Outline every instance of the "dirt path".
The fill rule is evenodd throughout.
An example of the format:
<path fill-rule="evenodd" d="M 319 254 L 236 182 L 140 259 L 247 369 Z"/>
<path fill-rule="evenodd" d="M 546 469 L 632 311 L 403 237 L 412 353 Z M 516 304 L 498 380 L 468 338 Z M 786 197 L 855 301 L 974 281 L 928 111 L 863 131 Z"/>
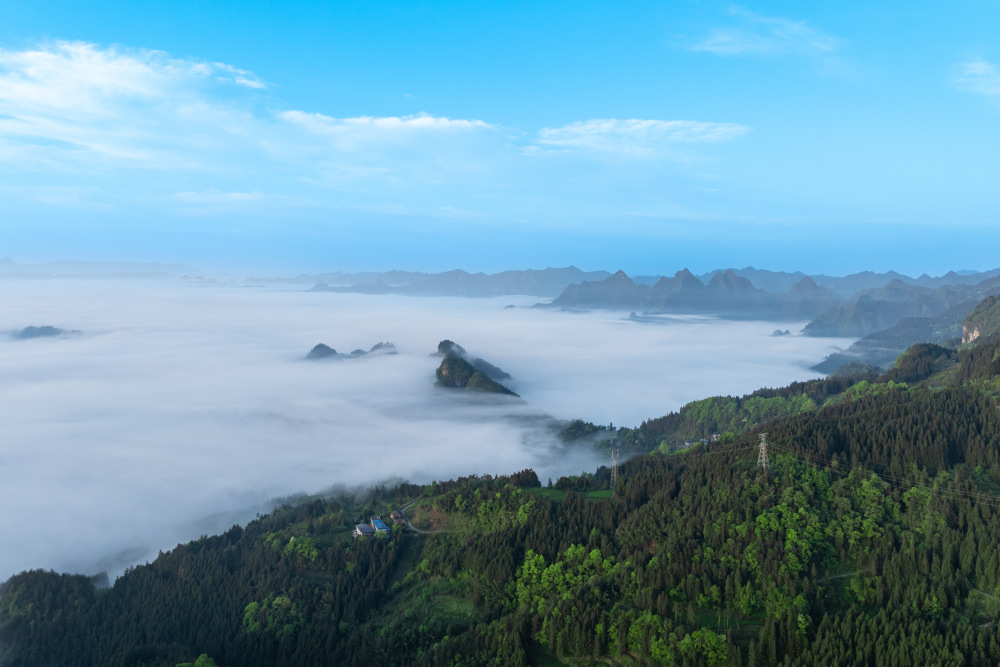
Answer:
<path fill-rule="evenodd" d="M 400 511 L 405 519 L 407 527 L 416 533 L 425 534 L 436 534 L 452 532 L 454 531 L 445 530 L 425 531 L 414 526 L 406 514 L 406 511 L 421 499 L 417 498 L 401 509 Z"/>

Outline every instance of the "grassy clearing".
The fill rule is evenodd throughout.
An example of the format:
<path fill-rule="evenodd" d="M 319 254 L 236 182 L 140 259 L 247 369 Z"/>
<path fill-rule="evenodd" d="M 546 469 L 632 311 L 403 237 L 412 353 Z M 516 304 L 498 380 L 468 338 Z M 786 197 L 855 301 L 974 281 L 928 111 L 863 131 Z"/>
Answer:
<path fill-rule="evenodd" d="M 463 530 L 468 527 L 462 517 L 452 514 L 447 514 L 433 505 L 433 500 L 422 500 L 406 511 L 407 515 L 414 527 L 428 532 L 439 531 L 450 531 Z"/>
<path fill-rule="evenodd" d="M 449 579 L 437 577 L 414 584 L 397 583 L 394 587 L 398 594 L 383 615 L 383 620 L 377 624 L 391 626 L 402 622 L 406 619 L 419 619 L 421 624 L 429 626 L 437 626 L 444 632 L 460 632 L 479 619 L 480 614 L 470 598 L 471 591 L 469 583 L 460 576 Z"/>
<path fill-rule="evenodd" d="M 568 492 L 549 488 L 530 488 L 530 492 L 540 496 L 549 498 L 556 502 L 561 502 L 565 497 Z"/>

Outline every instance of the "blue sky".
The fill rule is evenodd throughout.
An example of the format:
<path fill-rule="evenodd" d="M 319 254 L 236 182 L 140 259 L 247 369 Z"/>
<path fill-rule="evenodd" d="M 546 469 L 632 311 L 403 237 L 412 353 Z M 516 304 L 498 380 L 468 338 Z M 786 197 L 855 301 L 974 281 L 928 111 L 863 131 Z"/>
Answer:
<path fill-rule="evenodd" d="M 567 265 L 647 274 L 737 266 L 833 273 L 894 269 L 913 274 L 1000 266 L 1000 164 L 1000 6 L 996 3 L 839 3 L 818 7 L 771 3 L 716 3 L 66 2 L 5 0 L 0 28 L 0 254 L 25 262 L 73 258 L 188 262 L 204 267 L 288 272 L 348 269 L 492 270 Z"/>

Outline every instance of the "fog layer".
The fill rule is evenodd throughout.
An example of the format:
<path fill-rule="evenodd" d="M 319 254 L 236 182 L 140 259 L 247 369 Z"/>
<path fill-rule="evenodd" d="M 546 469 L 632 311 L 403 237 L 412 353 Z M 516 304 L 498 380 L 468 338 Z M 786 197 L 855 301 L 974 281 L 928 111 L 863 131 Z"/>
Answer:
<path fill-rule="evenodd" d="M 421 482 L 473 473 L 507 473 L 531 466 L 544 478 L 593 468 L 599 461 L 584 454 L 563 458 L 544 414 L 629 426 L 676 409 L 688 401 L 717 393 L 741 393 L 815 375 L 805 368 L 850 341 L 799 337 L 769 337 L 776 324 L 684 318 L 666 326 L 630 322 L 613 312 L 574 314 L 502 306 L 531 304 L 535 299 L 474 300 L 293 292 L 192 284 L 8 280 L 0 283 L 5 304 L 0 331 L 47 325 L 83 332 L 71 337 L 0 341 L 0 397 L 5 423 L 0 446 L 0 535 L 0 580 L 25 568 L 85 571 L 115 570 L 184 541 L 250 517 L 269 498 L 299 492 L 316 492 L 335 484 L 364 485 L 395 477 Z M 525 400 L 485 399 L 434 387 L 437 342 L 447 337 L 512 374 L 509 386 Z M 319 341 L 344 352 L 381 342 L 395 342 L 399 355 L 304 362 L 304 355 Z M 802 322 L 779 325 L 797 332 Z"/>

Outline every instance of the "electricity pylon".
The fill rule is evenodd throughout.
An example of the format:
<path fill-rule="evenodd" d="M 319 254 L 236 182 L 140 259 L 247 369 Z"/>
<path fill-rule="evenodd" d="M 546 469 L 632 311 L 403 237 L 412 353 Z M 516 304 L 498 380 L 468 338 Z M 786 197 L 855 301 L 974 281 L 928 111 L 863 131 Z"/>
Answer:
<path fill-rule="evenodd" d="M 767 442 L 766 438 L 767 436 L 767 432 L 760 434 L 759 452 L 757 466 L 766 473 L 768 469 Z"/>
<path fill-rule="evenodd" d="M 611 469 L 611 481 L 612 497 L 615 498 L 615 490 L 618 473 L 618 464 L 617 459 L 620 451 L 616 449 L 611 451 L 612 466 Z"/>

